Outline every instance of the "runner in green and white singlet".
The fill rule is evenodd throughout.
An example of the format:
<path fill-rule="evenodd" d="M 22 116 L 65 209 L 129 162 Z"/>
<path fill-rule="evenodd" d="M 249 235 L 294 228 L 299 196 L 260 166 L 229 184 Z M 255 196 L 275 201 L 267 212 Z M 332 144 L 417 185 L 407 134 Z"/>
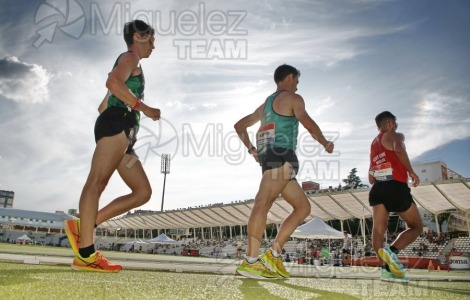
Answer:
<path fill-rule="evenodd" d="M 240 120 L 235 125 L 236 131 L 248 151 L 261 166 L 263 174 L 260 185 L 248 223 L 248 241 L 245 259 L 237 269 L 239 274 L 249 277 L 262 279 L 264 278 L 289 277 L 290 275 L 284 267 L 280 255 L 284 244 L 296 228 L 310 213 L 310 204 L 305 194 L 299 184 L 295 179 L 295 175 L 298 171 L 299 165 L 295 152 L 297 145 L 298 126 L 299 122 L 305 127 L 315 140 L 322 144 L 328 153 L 332 153 L 334 146 L 332 142 L 326 140 L 317 124 L 310 117 L 306 111 L 304 101 L 300 95 L 296 94 L 300 73 L 296 68 L 288 65 L 280 65 L 274 73 L 274 80 L 277 86 L 276 92 L 269 96 L 266 101 L 253 112 Z M 271 247 L 258 260 L 258 254 L 262 236 L 266 226 L 267 215 L 273 203 L 280 193 L 293 208 L 291 214 L 284 220 Z M 255 124 L 261 120 L 261 125 L 257 133 L 257 147 L 254 147 L 248 136 L 247 128 Z"/>
<path fill-rule="evenodd" d="M 80 197 L 79 210 L 80 219 L 66 221 L 65 228 L 75 256 L 72 265 L 73 269 L 101 272 L 117 272 L 121 270 L 121 266 L 108 261 L 99 251 L 95 251 L 93 233 L 96 226 L 112 218 L 144 204 L 150 199 L 152 191 L 148 178 L 138 158 L 132 148 L 138 128 L 141 113 L 153 120 L 160 120 L 160 110 L 149 106 L 142 102 L 144 86 L 143 73 L 140 63 L 141 59 L 149 57 L 154 49 L 155 31 L 151 26 L 141 20 L 135 20 L 124 24 L 123 33 L 128 51 L 119 56 L 113 68 L 109 74 L 106 86 L 109 91 L 98 109 L 100 113 L 95 124 L 95 137 L 96 145 L 92 160 L 90 171 Z M 112 175 L 117 170 L 126 185 L 130 188 L 131 192 L 117 198 L 98 210 L 100 197 Z"/>
<path fill-rule="evenodd" d="M 284 116 L 277 113 L 273 110 L 273 103 L 275 99 L 280 93 L 285 91 L 281 90 L 274 93 L 268 97 L 265 103 L 261 120 L 261 125 L 257 134 L 257 149 L 258 155 L 264 154 L 268 148 L 286 148 L 295 151 L 297 146 L 298 124 L 299 124 L 298 119 L 294 116 Z"/>

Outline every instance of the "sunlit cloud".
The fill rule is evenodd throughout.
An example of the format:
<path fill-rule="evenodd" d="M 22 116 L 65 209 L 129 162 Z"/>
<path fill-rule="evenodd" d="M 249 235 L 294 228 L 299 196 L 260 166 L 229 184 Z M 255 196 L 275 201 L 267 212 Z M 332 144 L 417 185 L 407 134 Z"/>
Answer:
<path fill-rule="evenodd" d="M 8 99 L 18 102 L 35 103 L 41 103 L 47 101 L 49 93 L 48 86 L 51 76 L 44 67 L 36 64 L 30 64 L 21 61 L 16 57 L 13 56 L 9 57 L 5 57 L 0 60 L 0 87 L 0 94 Z"/>
<path fill-rule="evenodd" d="M 423 94 L 415 107 L 417 111 L 413 121 L 413 126 L 410 135 L 410 141 L 406 144 L 410 145 L 410 153 L 416 156 L 454 140 L 463 139 L 470 137 L 470 117 L 468 113 L 470 110 L 470 100 L 466 99 L 444 95 L 438 92 L 429 92 Z"/>

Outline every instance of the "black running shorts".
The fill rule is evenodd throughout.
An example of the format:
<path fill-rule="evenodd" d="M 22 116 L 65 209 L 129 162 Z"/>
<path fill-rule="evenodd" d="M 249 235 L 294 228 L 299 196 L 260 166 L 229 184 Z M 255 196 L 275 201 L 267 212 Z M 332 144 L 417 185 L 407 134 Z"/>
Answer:
<path fill-rule="evenodd" d="M 388 212 L 394 212 L 398 213 L 407 211 L 413 203 L 415 203 L 411 195 L 410 189 L 406 183 L 401 182 L 393 180 L 388 181 L 376 181 L 372 187 L 369 193 L 369 202 L 370 206 L 374 206 L 379 204 L 383 204 Z"/>
<path fill-rule="evenodd" d="M 126 152 L 128 154 L 136 155 L 133 148 L 134 145 L 137 140 L 136 135 L 138 128 L 138 123 L 137 121 L 138 117 L 135 112 L 131 112 L 126 108 L 113 106 L 108 108 L 100 114 L 96 121 L 94 130 L 95 136 L 95 142 L 97 142 L 103 137 L 108 137 L 116 135 L 124 131 L 126 135 L 129 140 L 129 144 L 128 148 Z"/>
<path fill-rule="evenodd" d="M 294 151 L 290 149 L 284 148 L 269 148 L 266 153 L 259 155 L 260 163 L 262 167 L 262 174 L 267 170 L 278 168 L 282 166 L 287 162 L 293 167 L 293 172 L 291 180 L 294 180 L 297 173 L 299 169 L 299 164 L 298 159 Z"/>

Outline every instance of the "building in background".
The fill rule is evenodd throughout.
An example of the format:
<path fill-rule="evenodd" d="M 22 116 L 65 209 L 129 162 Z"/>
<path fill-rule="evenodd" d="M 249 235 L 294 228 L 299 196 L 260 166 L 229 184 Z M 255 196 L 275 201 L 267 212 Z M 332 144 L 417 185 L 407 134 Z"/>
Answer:
<path fill-rule="evenodd" d="M 10 191 L 0 190 L 0 208 L 13 208 L 14 196 L 14 192 L 12 191 Z"/>
<path fill-rule="evenodd" d="M 419 177 L 422 182 L 431 181 L 442 180 L 455 179 L 462 178 L 462 176 L 452 170 L 448 168 L 446 163 L 442 161 L 429 161 L 427 162 L 412 162 L 412 166 L 414 170 Z"/>
<path fill-rule="evenodd" d="M 306 182 L 302 182 L 302 188 L 305 192 L 310 191 L 316 191 L 320 190 L 320 184 L 312 181 L 304 181 Z"/>
<path fill-rule="evenodd" d="M 305 181 L 303 182 L 302 183 L 302 188 L 307 195 L 315 194 L 321 192 L 320 189 L 320 184 L 312 181 Z"/>

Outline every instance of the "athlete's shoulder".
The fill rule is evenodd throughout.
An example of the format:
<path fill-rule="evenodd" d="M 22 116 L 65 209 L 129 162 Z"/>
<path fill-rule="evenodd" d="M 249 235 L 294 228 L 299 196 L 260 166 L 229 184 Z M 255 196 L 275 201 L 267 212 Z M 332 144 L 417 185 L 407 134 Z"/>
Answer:
<path fill-rule="evenodd" d="M 289 100 L 291 101 L 300 102 L 304 102 L 304 101 L 301 95 L 298 94 L 293 91 L 286 91 L 283 93 L 285 93 L 284 97 Z"/>
<path fill-rule="evenodd" d="M 383 132 L 381 139 L 381 143 L 386 149 L 391 150 L 393 149 L 393 144 L 396 139 L 396 133 L 391 131 L 386 131 L 388 132 Z"/>
<path fill-rule="evenodd" d="M 396 137 L 399 141 L 404 142 L 405 140 L 405 135 L 402 133 L 398 132 L 394 133 L 396 134 Z"/>
<path fill-rule="evenodd" d="M 290 90 L 286 90 L 282 92 L 284 93 L 283 94 L 290 97 L 302 97 L 294 91 Z"/>
<path fill-rule="evenodd" d="M 119 59 L 119 63 L 123 62 L 128 63 L 133 65 L 137 65 L 139 63 L 140 59 L 136 53 L 129 51 L 120 55 Z"/>
<path fill-rule="evenodd" d="M 399 141 L 401 142 L 405 140 L 404 134 L 397 132 L 394 131 L 384 132 L 382 140 L 394 141 Z"/>

